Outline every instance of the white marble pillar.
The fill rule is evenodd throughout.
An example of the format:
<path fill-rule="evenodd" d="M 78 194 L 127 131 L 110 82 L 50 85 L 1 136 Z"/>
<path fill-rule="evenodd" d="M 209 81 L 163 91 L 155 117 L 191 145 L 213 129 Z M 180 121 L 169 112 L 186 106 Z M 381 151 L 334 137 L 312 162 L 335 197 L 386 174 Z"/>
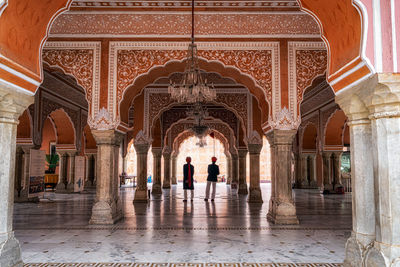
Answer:
<path fill-rule="evenodd" d="M 0 162 L 0 266 L 23 267 L 20 246 L 18 240 L 15 238 L 12 226 L 13 224 L 14 186 L 14 178 L 16 150 L 16 139 L 18 119 L 21 114 L 33 101 L 33 96 L 28 96 L 22 93 L 18 93 L 12 88 L 7 88 L 0 85 L 0 153 L 1 157 Z"/>
<path fill-rule="evenodd" d="M 275 224 L 298 224 L 299 222 L 297 218 L 295 205 L 292 197 L 291 174 L 291 162 L 292 144 L 296 131 L 294 130 L 271 130 L 267 135 L 271 148 L 272 184 L 270 207 L 268 215 L 268 219 Z"/>
<path fill-rule="evenodd" d="M 248 202 L 253 203 L 263 203 L 260 184 L 260 153 L 262 149 L 263 144 L 248 144 L 248 149 L 250 156 L 250 184 Z"/>
<path fill-rule="evenodd" d="M 371 148 L 372 139 L 371 122 L 368 117 L 368 111 L 363 102 L 361 97 L 354 94 L 349 90 L 349 91 L 336 97 L 336 101 L 340 106 L 348 118 L 348 123 L 350 135 L 351 153 L 352 207 L 352 232 L 351 236 L 346 243 L 346 253 L 344 262 L 344 266 L 349 267 L 353 267 L 364 266 L 365 255 L 372 246 L 375 238 L 375 203 L 374 196 L 375 192 L 374 185 L 374 171 L 373 152 Z M 327 157 L 323 153 L 324 161 L 324 166 Z M 324 174 L 324 184 L 326 183 L 325 178 L 325 171 Z M 369 86 L 362 89 L 367 90 Z"/>
<path fill-rule="evenodd" d="M 372 139 L 372 145 L 368 149 L 372 149 L 375 169 L 375 220 L 376 224 L 375 231 L 375 241 L 373 246 L 367 254 L 365 262 L 367 266 L 371 266 L 400 267 L 400 74 L 384 74 L 379 76 L 379 83 L 372 91 L 369 96 L 371 101 L 367 103 L 369 111 L 369 117 L 371 121 Z"/>
<path fill-rule="evenodd" d="M 331 190 L 335 189 L 333 188 L 331 175 L 332 171 L 331 172 L 332 164 L 332 159 L 331 161 L 332 152 L 324 152 L 322 153 L 323 163 L 323 178 L 324 190 Z"/>
<path fill-rule="evenodd" d="M 162 149 L 160 148 L 152 148 L 153 160 L 153 177 L 152 194 L 162 194 L 161 179 L 161 167 Z"/>
<path fill-rule="evenodd" d="M 239 158 L 239 181 L 238 194 L 248 194 L 248 188 L 246 178 L 246 158 L 248 151 L 247 149 L 240 149 L 238 150 Z"/>
<path fill-rule="evenodd" d="M 68 168 L 69 164 L 68 153 L 65 151 L 61 151 L 59 150 L 58 152 L 60 160 L 59 161 L 59 177 L 58 182 L 56 188 L 56 192 L 59 193 L 66 193 L 67 191 L 68 177 Z"/>
<path fill-rule="evenodd" d="M 313 189 L 319 188 L 318 187 L 317 179 L 316 168 L 316 154 L 311 154 L 309 155 L 310 163 L 310 183 L 309 187 Z"/>
<path fill-rule="evenodd" d="M 69 151 L 67 152 L 68 156 L 68 177 L 67 182 L 68 180 L 67 187 L 67 192 L 72 193 L 74 192 L 75 182 L 75 163 L 76 151 Z"/>
<path fill-rule="evenodd" d="M 164 149 L 163 153 L 164 165 L 164 174 L 162 188 L 165 189 L 170 189 L 171 187 L 171 153 L 169 149 Z"/>
<path fill-rule="evenodd" d="M 341 179 L 341 157 L 343 153 L 342 151 L 335 151 L 337 152 L 333 152 L 333 167 L 334 173 L 333 184 L 334 188 L 338 187 L 343 185 Z"/>
<path fill-rule="evenodd" d="M 172 155 L 171 158 L 171 183 L 172 185 L 176 185 L 177 183 L 177 177 L 176 173 L 177 163 L 177 157 L 176 155 Z"/>
<path fill-rule="evenodd" d="M 146 202 L 148 201 L 147 174 L 147 161 L 148 151 L 150 147 L 149 143 L 142 142 L 138 143 L 135 142 L 134 145 L 136 151 L 137 157 L 137 186 L 136 186 L 134 198 L 133 203 Z"/>
<path fill-rule="evenodd" d="M 113 224 L 123 217 L 122 204 L 119 195 L 118 170 L 119 150 L 119 146 L 123 137 L 123 136 L 120 132 L 113 130 L 91 130 L 97 144 L 97 161 L 96 167 L 97 171 L 96 196 L 95 202 L 92 209 L 92 214 L 89 224 Z"/>

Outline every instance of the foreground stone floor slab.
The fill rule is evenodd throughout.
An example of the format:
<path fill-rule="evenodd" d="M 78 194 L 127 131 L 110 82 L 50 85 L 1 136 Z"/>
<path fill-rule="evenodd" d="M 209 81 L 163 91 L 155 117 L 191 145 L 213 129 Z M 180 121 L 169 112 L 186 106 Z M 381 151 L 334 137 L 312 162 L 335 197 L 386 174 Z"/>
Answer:
<path fill-rule="evenodd" d="M 303 264 L 287 263 L 48 263 L 33 263 L 29 264 L 25 264 L 24 267 L 340 267 L 344 265 L 336 263 L 331 264 L 327 263 L 317 263 L 311 264 L 307 263 Z"/>
<path fill-rule="evenodd" d="M 31 266 L 151 266 L 149 265 L 133 265 L 129 263 L 171 263 L 163 266 L 181 266 L 173 263 L 192 263 L 196 266 L 207 266 L 203 263 L 222 263 L 214 266 L 232 266 L 223 263 L 244 263 L 237 266 L 338 266 L 344 260 L 344 246 L 351 230 L 351 194 L 324 196 L 313 190 L 295 190 L 295 199 L 301 225 L 287 226 L 270 225 L 266 219 L 271 184 L 262 184 L 263 204 L 247 204 L 246 197 L 238 196 L 224 184 L 218 184 L 216 202 L 203 202 L 205 185 L 196 183 L 196 197 L 193 203 L 183 203 L 183 191 L 180 184 L 158 198 L 152 198 L 148 204 L 132 204 L 134 190 L 130 188 L 121 188 L 125 218 L 113 226 L 94 226 L 88 224 L 94 194 L 62 194 L 46 193 L 46 197 L 52 200 L 43 200 L 39 204 L 29 203 L 19 203 L 15 205 L 14 225 L 16 234 L 21 243 L 23 260 Z M 246 265 L 245 263 L 266 263 L 258 265 Z M 32 263 L 58 263 L 50 265 Z"/>

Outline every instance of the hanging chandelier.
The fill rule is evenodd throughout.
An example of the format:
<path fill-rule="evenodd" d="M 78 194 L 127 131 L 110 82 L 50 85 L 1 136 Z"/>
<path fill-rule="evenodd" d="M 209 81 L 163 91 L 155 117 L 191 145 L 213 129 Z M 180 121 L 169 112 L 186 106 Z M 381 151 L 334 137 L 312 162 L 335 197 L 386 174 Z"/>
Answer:
<path fill-rule="evenodd" d="M 173 84 L 171 80 L 168 87 L 168 91 L 172 99 L 178 102 L 183 103 L 191 103 L 212 101 L 216 99 L 216 91 L 212 83 L 211 86 L 207 85 L 207 80 L 203 80 L 199 66 L 198 61 L 197 50 L 197 46 L 194 42 L 194 0 L 192 0 L 192 28 L 191 43 L 189 44 L 187 57 L 186 61 L 186 65 L 181 84 L 177 85 Z"/>

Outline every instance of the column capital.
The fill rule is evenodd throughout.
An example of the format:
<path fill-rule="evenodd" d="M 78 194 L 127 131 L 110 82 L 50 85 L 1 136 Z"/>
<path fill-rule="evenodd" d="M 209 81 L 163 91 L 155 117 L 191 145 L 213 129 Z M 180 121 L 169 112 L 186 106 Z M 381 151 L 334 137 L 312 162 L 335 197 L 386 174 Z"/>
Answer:
<path fill-rule="evenodd" d="M 23 154 L 27 154 L 31 152 L 29 151 L 35 147 L 36 146 L 32 145 L 26 145 L 28 144 L 18 145 L 17 143 L 17 148 L 23 149 L 21 150 L 25 153 Z"/>
<path fill-rule="evenodd" d="M 291 145 L 295 136 L 297 132 L 297 130 L 280 130 L 274 129 L 276 130 L 272 130 L 267 133 L 266 136 L 271 146 L 272 145 Z"/>
<path fill-rule="evenodd" d="M 242 158 L 247 156 L 248 151 L 247 149 L 239 148 L 238 150 L 238 154 L 239 158 Z"/>
<path fill-rule="evenodd" d="M 248 144 L 248 150 L 250 154 L 260 154 L 261 151 L 263 146 L 262 144 Z"/>
<path fill-rule="evenodd" d="M 97 145 L 108 145 L 119 146 L 121 142 L 124 135 L 124 134 L 115 130 L 92 130 L 92 134 L 94 137 L 96 141 Z"/>
<path fill-rule="evenodd" d="M 323 151 L 322 154 L 323 159 L 327 159 L 330 158 L 333 152 L 331 151 Z"/>
<path fill-rule="evenodd" d="M 238 158 L 238 154 L 231 154 L 231 158 L 234 160 L 237 160 Z"/>
<path fill-rule="evenodd" d="M 160 148 L 152 148 L 152 152 L 154 157 L 161 157 L 162 155 L 162 149 Z"/>
<path fill-rule="evenodd" d="M 23 113 L 23 111 L 29 107 L 34 101 L 34 96 L 30 95 L 7 88 L 0 86 L 0 123 L 8 123 L 17 124 L 19 116 Z"/>
<path fill-rule="evenodd" d="M 148 143 L 134 143 L 134 146 L 137 154 L 147 154 L 150 147 L 150 144 Z"/>

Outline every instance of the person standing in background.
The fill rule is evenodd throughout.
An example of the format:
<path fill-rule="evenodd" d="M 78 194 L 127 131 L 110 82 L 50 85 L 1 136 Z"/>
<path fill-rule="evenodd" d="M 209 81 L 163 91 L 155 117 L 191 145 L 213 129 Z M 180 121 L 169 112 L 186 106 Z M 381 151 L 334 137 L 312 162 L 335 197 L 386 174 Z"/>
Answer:
<path fill-rule="evenodd" d="M 217 158 L 216 157 L 212 157 L 212 164 L 208 165 L 208 173 L 206 191 L 206 196 L 204 200 L 204 201 L 208 201 L 210 192 L 210 187 L 212 184 L 212 189 L 211 201 L 214 201 L 216 192 L 216 188 L 217 176 L 220 174 L 218 165 L 216 165 Z"/>
<path fill-rule="evenodd" d="M 187 202 L 187 190 L 190 190 L 191 192 L 191 201 L 193 201 L 194 197 L 194 182 L 193 178 L 194 172 L 194 167 L 195 166 L 191 165 L 191 159 L 192 158 L 188 157 L 186 159 L 187 164 L 184 164 L 183 169 L 183 173 L 184 177 L 183 181 L 184 197 L 184 202 Z"/>

